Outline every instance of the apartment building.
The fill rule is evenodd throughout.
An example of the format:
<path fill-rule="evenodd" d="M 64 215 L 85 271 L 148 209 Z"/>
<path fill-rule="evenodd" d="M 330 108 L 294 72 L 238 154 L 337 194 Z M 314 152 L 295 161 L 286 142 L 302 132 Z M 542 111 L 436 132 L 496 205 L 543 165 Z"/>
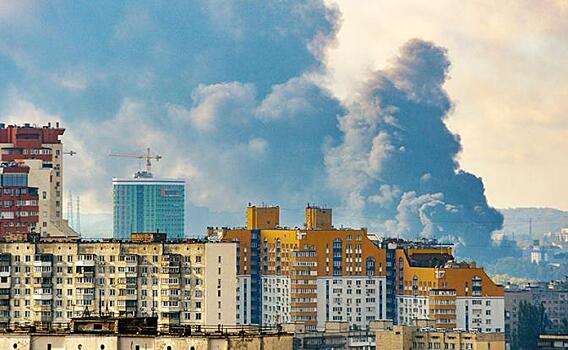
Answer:
<path fill-rule="evenodd" d="M 420 319 L 435 320 L 436 327 L 497 332 L 504 332 L 504 311 L 503 288 L 494 284 L 481 268 L 472 263 L 455 263 L 452 246 L 431 241 L 411 242 L 398 239 L 372 239 L 365 229 L 335 228 L 332 223 L 332 209 L 307 206 L 306 221 L 303 228 L 287 228 L 279 226 L 279 207 L 264 207 L 248 206 L 247 211 L 247 223 L 245 228 L 209 229 L 209 236 L 225 242 L 238 242 L 238 266 L 237 319 L 238 323 L 270 325 L 289 322 L 305 322 L 307 331 L 324 330 L 326 322 L 347 322 L 351 328 L 365 329 L 373 320 L 391 319 L 400 324 L 409 324 Z"/>
<path fill-rule="evenodd" d="M 209 235 L 225 242 L 238 242 L 238 279 L 237 306 L 238 310 L 237 321 L 243 324 L 253 324 L 272 325 L 289 322 L 304 322 L 308 330 L 324 329 L 327 321 L 347 322 L 356 327 L 365 328 L 369 321 L 386 318 L 386 298 L 385 253 L 368 238 L 365 229 L 337 229 L 332 226 L 332 210 L 307 206 L 306 211 L 306 224 L 304 229 L 279 227 L 279 208 L 248 206 L 246 228 L 209 229 Z"/>
<path fill-rule="evenodd" d="M 400 325 L 411 325 L 417 320 L 434 320 L 434 326 L 440 328 L 472 330 L 487 332 L 504 332 L 504 288 L 494 283 L 482 268 L 473 263 L 455 262 L 451 246 L 431 241 L 409 242 L 396 239 L 387 239 L 380 243 L 387 251 L 387 265 L 392 266 L 387 276 L 390 298 L 396 298 L 396 310 L 389 318 L 395 320 Z"/>
<path fill-rule="evenodd" d="M 5 328 L 30 325 L 38 327 L 52 327 L 65 326 L 72 318 L 90 315 L 110 315 L 118 317 L 156 316 L 162 329 L 177 325 L 202 325 L 235 324 L 236 274 L 236 248 L 234 243 L 209 242 L 196 240 L 178 241 L 166 241 L 163 234 L 133 234 L 131 240 L 120 240 L 76 241 L 70 240 L 46 241 L 28 236 L 0 242 L 0 324 Z"/>
<path fill-rule="evenodd" d="M 508 285 L 505 291 L 506 306 L 505 311 L 508 334 L 508 338 L 518 324 L 518 315 L 519 305 L 521 301 L 529 302 L 538 305 L 543 305 L 546 314 L 551 323 L 550 330 L 558 332 L 562 331 L 564 322 L 568 321 L 568 276 L 563 280 L 544 282 L 537 282 L 525 283 L 517 285 Z"/>
<path fill-rule="evenodd" d="M 532 295 L 530 290 L 520 288 L 514 285 L 509 285 L 505 287 L 505 334 L 507 343 L 510 343 L 513 331 L 517 329 L 518 325 L 519 319 L 520 306 L 522 302 L 532 303 Z"/>
<path fill-rule="evenodd" d="M 39 127 L 28 123 L 21 125 L 7 125 L 0 123 L 0 161 L 5 162 L 13 162 L 24 164 L 29 168 L 28 179 L 29 186 L 38 188 L 39 213 L 36 231 L 45 237 L 57 237 L 78 238 L 78 234 L 71 229 L 63 218 L 63 144 L 60 138 L 66 130 L 60 127 L 58 122 L 53 127 L 50 122 L 48 125 Z"/>
<path fill-rule="evenodd" d="M 29 233 L 35 230 L 39 221 L 38 216 L 38 189 L 35 187 L 30 187 L 28 179 L 29 167 L 12 162 L 2 162 L 0 165 L 0 237 L 15 233 Z"/>

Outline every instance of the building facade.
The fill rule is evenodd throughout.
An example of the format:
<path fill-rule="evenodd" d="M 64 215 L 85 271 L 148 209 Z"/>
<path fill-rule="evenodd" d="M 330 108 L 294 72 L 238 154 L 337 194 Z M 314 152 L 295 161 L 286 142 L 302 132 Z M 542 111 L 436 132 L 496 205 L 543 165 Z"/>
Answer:
<path fill-rule="evenodd" d="M 52 330 L 48 332 L 34 331 L 4 332 L 0 334 L 0 349 L 13 350 L 121 350 L 196 350 L 229 349 L 251 350 L 262 349 L 268 350 L 293 349 L 293 334 L 274 330 L 250 328 L 210 327 L 190 326 L 178 328 L 167 332 L 158 332 L 154 317 L 133 318 L 87 317 L 72 320 L 70 327 L 64 331 Z"/>
<path fill-rule="evenodd" d="M 505 297 L 506 303 L 505 314 L 507 325 L 507 334 L 508 340 L 518 324 L 518 317 L 519 305 L 521 301 L 543 306 L 547 317 L 550 322 L 550 327 L 549 331 L 558 332 L 562 332 L 564 328 L 564 324 L 568 322 L 568 276 L 563 280 L 547 282 L 525 283 L 517 285 L 508 285 L 505 291 Z"/>
<path fill-rule="evenodd" d="M 54 128 L 50 125 L 39 127 L 26 124 L 21 126 L 0 124 L 0 160 L 4 162 L 16 162 L 29 166 L 28 181 L 29 186 L 38 188 L 39 200 L 39 220 L 36 231 L 45 237 L 59 237 L 78 238 L 77 233 L 72 230 L 63 218 L 63 145 L 60 138 L 65 132 L 65 128 L 60 128 L 57 122 Z"/>
<path fill-rule="evenodd" d="M 540 335 L 539 338 L 537 348 L 540 350 L 547 350 L 568 349 L 568 334 L 563 335 Z"/>
<path fill-rule="evenodd" d="M 438 349 L 447 349 L 460 350 L 464 349 L 481 350 L 505 350 L 505 335 L 501 332 L 485 332 L 458 330 L 451 330 L 436 328 L 431 328 L 427 326 L 428 322 L 412 326 L 395 326 L 386 322 L 381 325 L 377 325 L 375 341 L 378 349 L 391 350 Z"/>
<path fill-rule="evenodd" d="M 331 226 L 331 210 L 312 207 L 306 209 L 307 223 L 305 229 L 279 228 L 279 208 L 248 206 L 247 211 L 247 227 L 242 229 L 210 229 L 209 234 L 223 241 L 239 243 L 239 285 L 237 305 L 239 313 L 237 320 L 241 323 L 261 324 L 267 326 L 289 322 L 303 322 L 308 330 L 324 329 L 327 321 L 347 322 L 356 327 L 365 328 L 369 320 L 386 318 L 386 281 L 384 269 L 384 252 L 369 240 L 365 230 L 336 229 Z"/>
<path fill-rule="evenodd" d="M 209 229 L 209 235 L 223 241 L 238 243 L 238 268 L 237 319 L 240 323 L 270 325 L 289 322 L 304 322 L 308 331 L 323 330 L 327 322 L 345 322 L 355 329 L 365 329 L 371 321 L 391 319 L 400 324 L 411 324 L 418 320 L 435 320 L 435 327 L 493 332 L 504 332 L 504 305 L 503 288 L 494 284 L 481 268 L 472 263 L 454 263 L 452 246 L 430 241 L 410 242 L 399 240 L 372 240 L 365 229 L 337 229 L 332 226 L 331 209 L 307 206 L 305 228 L 279 228 L 279 208 L 248 206 L 247 211 L 247 226 L 243 228 Z"/>
<path fill-rule="evenodd" d="M 5 328 L 32 325 L 39 327 L 52 327 L 65 326 L 74 317 L 89 315 L 107 315 L 119 317 L 156 316 L 161 327 L 184 325 L 232 325 L 236 323 L 236 248 L 234 243 L 211 243 L 203 241 L 165 241 L 163 235 L 145 234 L 133 234 L 132 240 L 71 241 L 65 240 L 44 242 L 32 239 L 0 242 L 0 325 Z"/>
<path fill-rule="evenodd" d="M 523 302 L 529 303 L 533 302 L 532 298 L 532 294 L 530 290 L 526 289 L 519 288 L 513 285 L 510 285 L 505 287 L 505 330 L 506 340 L 509 344 L 511 341 L 512 332 L 517 329 L 519 321 L 520 304 Z"/>
<path fill-rule="evenodd" d="M 39 220 L 38 213 L 39 209 L 38 202 L 38 189 L 35 187 L 30 187 L 28 179 L 29 167 L 12 162 L 0 164 L 0 238 L 6 235 L 17 233 L 29 233 L 35 231 Z"/>
<path fill-rule="evenodd" d="M 157 179 L 150 177 L 137 176 L 131 179 L 113 179 L 113 201 L 114 237 L 118 239 L 128 238 L 132 232 L 162 232 L 167 234 L 168 239 L 183 239 L 185 235 L 184 230 L 185 180 L 173 179 Z"/>

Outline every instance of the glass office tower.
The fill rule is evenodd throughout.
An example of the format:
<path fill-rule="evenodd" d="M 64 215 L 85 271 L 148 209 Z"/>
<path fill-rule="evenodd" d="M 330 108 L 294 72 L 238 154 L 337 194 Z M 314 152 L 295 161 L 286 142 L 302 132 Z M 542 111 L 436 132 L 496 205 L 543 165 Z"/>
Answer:
<path fill-rule="evenodd" d="M 114 238 L 123 239 L 129 239 L 132 232 L 156 232 L 165 233 L 168 239 L 184 239 L 184 216 L 185 180 L 175 179 L 158 179 L 136 175 L 132 179 L 113 179 L 113 194 Z"/>

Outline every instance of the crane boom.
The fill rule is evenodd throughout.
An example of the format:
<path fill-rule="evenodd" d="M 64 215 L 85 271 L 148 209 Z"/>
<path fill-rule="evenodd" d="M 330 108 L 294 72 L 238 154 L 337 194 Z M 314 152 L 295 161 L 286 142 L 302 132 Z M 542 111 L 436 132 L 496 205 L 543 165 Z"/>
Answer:
<path fill-rule="evenodd" d="M 135 154 L 127 153 L 113 152 L 109 153 L 109 156 L 115 157 L 132 158 L 144 160 L 146 161 L 145 168 L 146 172 L 151 175 L 151 160 L 155 160 L 158 161 L 163 158 L 162 157 L 162 156 L 157 154 L 153 155 L 152 156 L 151 151 L 149 147 L 146 150 L 146 154 Z"/>

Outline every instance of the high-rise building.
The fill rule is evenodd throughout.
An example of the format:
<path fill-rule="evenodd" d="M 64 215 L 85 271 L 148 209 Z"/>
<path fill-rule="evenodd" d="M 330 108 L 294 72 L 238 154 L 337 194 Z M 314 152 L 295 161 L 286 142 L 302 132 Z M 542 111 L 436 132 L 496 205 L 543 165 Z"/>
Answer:
<path fill-rule="evenodd" d="M 140 172 L 130 179 L 113 178 L 113 200 L 114 238 L 127 239 L 132 232 L 161 232 L 166 234 L 169 239 L 184 239 L 185 180 L 175 179 L 160 179 L 154 178 L 149 175 L 144 176 L 145 172 Z"/>
<path fill-rule="evenodd" d="M 0 238 L 8 234 L 21 233 L 28 233 L 35 231 L 38 221 L 38 189 L 35 187 L 29 187 L 28 182 L 29 167 L 12 162 L 8 162 L 0 164 Z"/>
<path fill-rule="evenodd" d="M 305 229 L 279 227 L 278 208 L 249 206 L 247 210 L 247 229 L 232 229 L 210 230 L 210 234 L 222 240 L 239 242 L 238 266 L 237 321 L 244 324 L 260 324 L 267 326 L 290 322 L 303 322 L 308 331 L 325 328 L 325 323 L 329 321 L 347 322 L 352 326 L 365 328 L 369 321 L 386 318 L 386 301 L 385 252 L 372 242 L 364 229 L 335 229 L 331 222 L 331 210 L 311 207 L 306 210 L 307 220 Z"/>
<path fill-rule="evenodd" d="M 59 137 L 66 131 L 57 122 L 53 128 L 50 123 L 46 126 L 38 127 L 27 123 L 21 126 L 0 124 L 0 160 L 4 162 L 16 162 L 29 166 L 28 181 L 29 186 L 38 188 L 39 200 L 39 221 L 36 231 L 44 237 L 70 237 L 78 238 L 77 234 L 70 228 L 62 217 L 63 203 L 63 145 Z"/>
<path fill-rule="evenodd" d="M 371 239 L 366 229 L 334 228 L 332 221 L 331 209 L 308 206 L 304 228 L 284 228 L 279 226 L 278 207 L 264 207 L 248 206 L 247 211 L 247 228 L 209 228 L 209 235 L 222 241 L 238 243 L 237 321 L 243 324 L 261 324 L 265 326 L 289 322 L 302 322 L 308 331 L 323 330 L 327 322 L 345 322 L 356 329 L 365 329 L 371 321 L 389 319 L 401 325 L 412 324 L 418 320 L 431 320 L 435 327 L 450 329 L 457 328 L 487 332 L 504 332 L 504 306 L 503 287 L 494 284 L 484 271 L 473 263 L 454 263 L 453 246 L 432 241 L 411 242 L 395 239 Z"/>
<path fill-rule="evenodd" d="M 166 241 L 163 234 L 141 234 L 132 234 L 131 240 L 45 240 L 32 237 L 0 241 L 0 329 L 20 326 L 53 327 L 66 328 L 72 318 L 89 315 L 94 316 L 134 317 L 155 316 L 161 328 L 188 325 L 234 325 L 236 312 L 236 244 L 188 240 L 172 242 Z"/>

